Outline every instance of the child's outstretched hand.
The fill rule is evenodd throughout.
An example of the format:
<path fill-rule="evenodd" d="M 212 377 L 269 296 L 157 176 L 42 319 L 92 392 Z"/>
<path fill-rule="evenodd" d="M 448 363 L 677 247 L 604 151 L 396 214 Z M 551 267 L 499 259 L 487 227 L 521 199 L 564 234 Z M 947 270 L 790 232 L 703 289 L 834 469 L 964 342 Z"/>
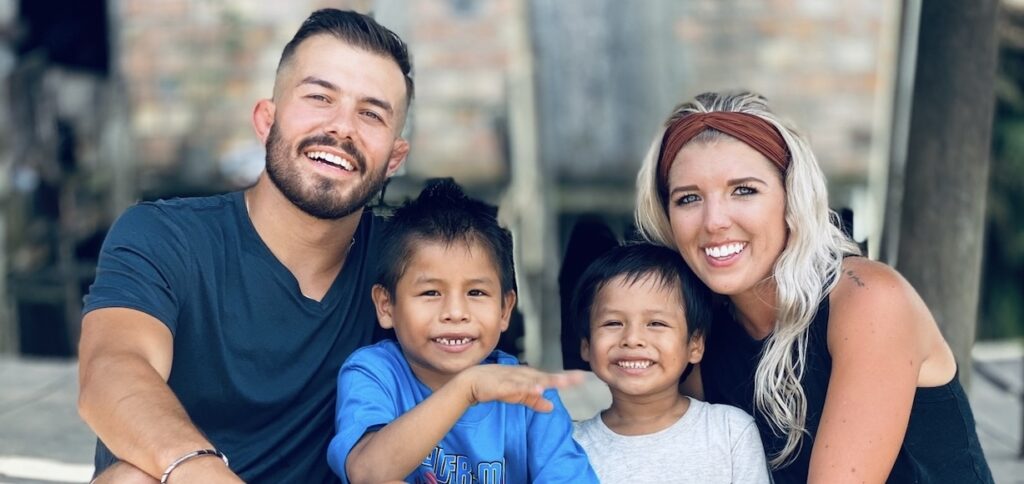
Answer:
<path fill-rule="evenodd" d="M 542 395 L 546 388 L 564 388 L 580 384 L 584 379 L 584 372 L 576 370 L 560 373 L 547 373 L 525 366 L 489 364 L 471 367 L 460 373 L 455 379 L 466 388 L 470 406 L 477 403 L 493 401 L 524 405 L 540 412 L 550 412 L 554 405 Z"/>

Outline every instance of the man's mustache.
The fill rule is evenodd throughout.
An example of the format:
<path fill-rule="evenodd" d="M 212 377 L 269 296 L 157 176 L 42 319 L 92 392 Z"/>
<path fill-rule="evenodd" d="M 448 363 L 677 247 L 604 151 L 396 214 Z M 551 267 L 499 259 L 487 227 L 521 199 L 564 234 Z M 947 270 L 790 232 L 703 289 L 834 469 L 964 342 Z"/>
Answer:
<path fill-rule="evenodd" d="M 325 134 L 320 134 L 304 138 L 298 145 L 297 150 L 301 153 L 307 148 L 314 146 L 325 146 L 340 149 L 349 155 L 356 163 L 357 170 L 364 171 L 366 164 L 366 160 L 364 156 L 355 146 L 351 140 L 347 140 L 340 142 L 335 138 Z"/>

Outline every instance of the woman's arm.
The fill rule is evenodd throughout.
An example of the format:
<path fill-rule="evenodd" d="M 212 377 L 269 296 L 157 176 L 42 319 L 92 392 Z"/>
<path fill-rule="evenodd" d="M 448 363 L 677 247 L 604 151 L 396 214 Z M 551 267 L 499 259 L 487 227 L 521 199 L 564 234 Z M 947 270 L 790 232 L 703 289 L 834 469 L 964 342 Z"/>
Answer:
<path fill-rule="evenodd" d="M 905 434 L 922 364 L 928 355 L 930 330 L 936 326 L 926 306 L 911 286 L 897 273 L 885 265 L 860 258 L 849 258 L 844 264 L 840 282 L 832 294 L 827 343 L 833 361 L 829 385 L 819 428 L 815 437 L 808 478 L 811 483 L 865 483 L 884 482 L 890 473 Z"/>

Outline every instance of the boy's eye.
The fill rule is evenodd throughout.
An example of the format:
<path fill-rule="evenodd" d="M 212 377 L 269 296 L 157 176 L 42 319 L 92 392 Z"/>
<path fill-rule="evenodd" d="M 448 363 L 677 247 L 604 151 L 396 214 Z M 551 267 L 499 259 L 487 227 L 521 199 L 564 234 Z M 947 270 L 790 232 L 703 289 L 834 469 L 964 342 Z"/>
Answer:
<path fill-rule="evenodd" d="M 682 206 L 690 204 L 699 201 L 700 197 L 698 195 L 690 193 L 691 194 L 684 194 L 677 198 L 675 202 L 675 206 Z"/>
<path fill-rule="evenodd" d="M 613 320 L 603 322 L 600 326 L 603 327 L 617 327 L 622 326 L 622 322 L 621 321 Z"/>
<path fill-rule="evenodd" d="M 670 326 L 666 323 L 662 321 L 652 321 L 648 323 L 649 326 L 658 327 L 668 327 Z"/>
<path fill-rule="evenodd" d="M 423 296 L 433 297 L 440 296 L 440 292 L 436 290 L 426 290 L 422 292 L 418 295 Z"/>
<path fill-rule="evenodd" d="M 488 294 L 486 292 L 478 289 L 473 289 L 468 292 L 469 297 L 470 296 L 478 297 L 485 296 Z"/>

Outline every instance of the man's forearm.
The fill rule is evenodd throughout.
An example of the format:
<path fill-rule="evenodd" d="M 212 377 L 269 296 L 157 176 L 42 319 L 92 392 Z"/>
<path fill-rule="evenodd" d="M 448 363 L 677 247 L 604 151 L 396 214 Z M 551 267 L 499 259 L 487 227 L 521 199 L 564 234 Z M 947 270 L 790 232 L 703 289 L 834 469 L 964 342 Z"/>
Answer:
<path fill-rule="evenodd" d="M 378 431 L 365 436 L 351 451 L 345 464 L 349 479 L 352 483 L 403 479 L 415 469 L 462 416 L 471 404 L 465 387 L 457 377 L 439 389 L 418 405 Z"/>
<path fill-rule="evenodd" d="M 157 478 L 173 460 L 192 450 L 212 447 L 210 443 L 192 423 L 184 409 L 159 373 L 141 357 L 130 355 L 97 355 L 83 365 L 80 371 L 79 411 L 83 419 L 116 456 Z"/>

